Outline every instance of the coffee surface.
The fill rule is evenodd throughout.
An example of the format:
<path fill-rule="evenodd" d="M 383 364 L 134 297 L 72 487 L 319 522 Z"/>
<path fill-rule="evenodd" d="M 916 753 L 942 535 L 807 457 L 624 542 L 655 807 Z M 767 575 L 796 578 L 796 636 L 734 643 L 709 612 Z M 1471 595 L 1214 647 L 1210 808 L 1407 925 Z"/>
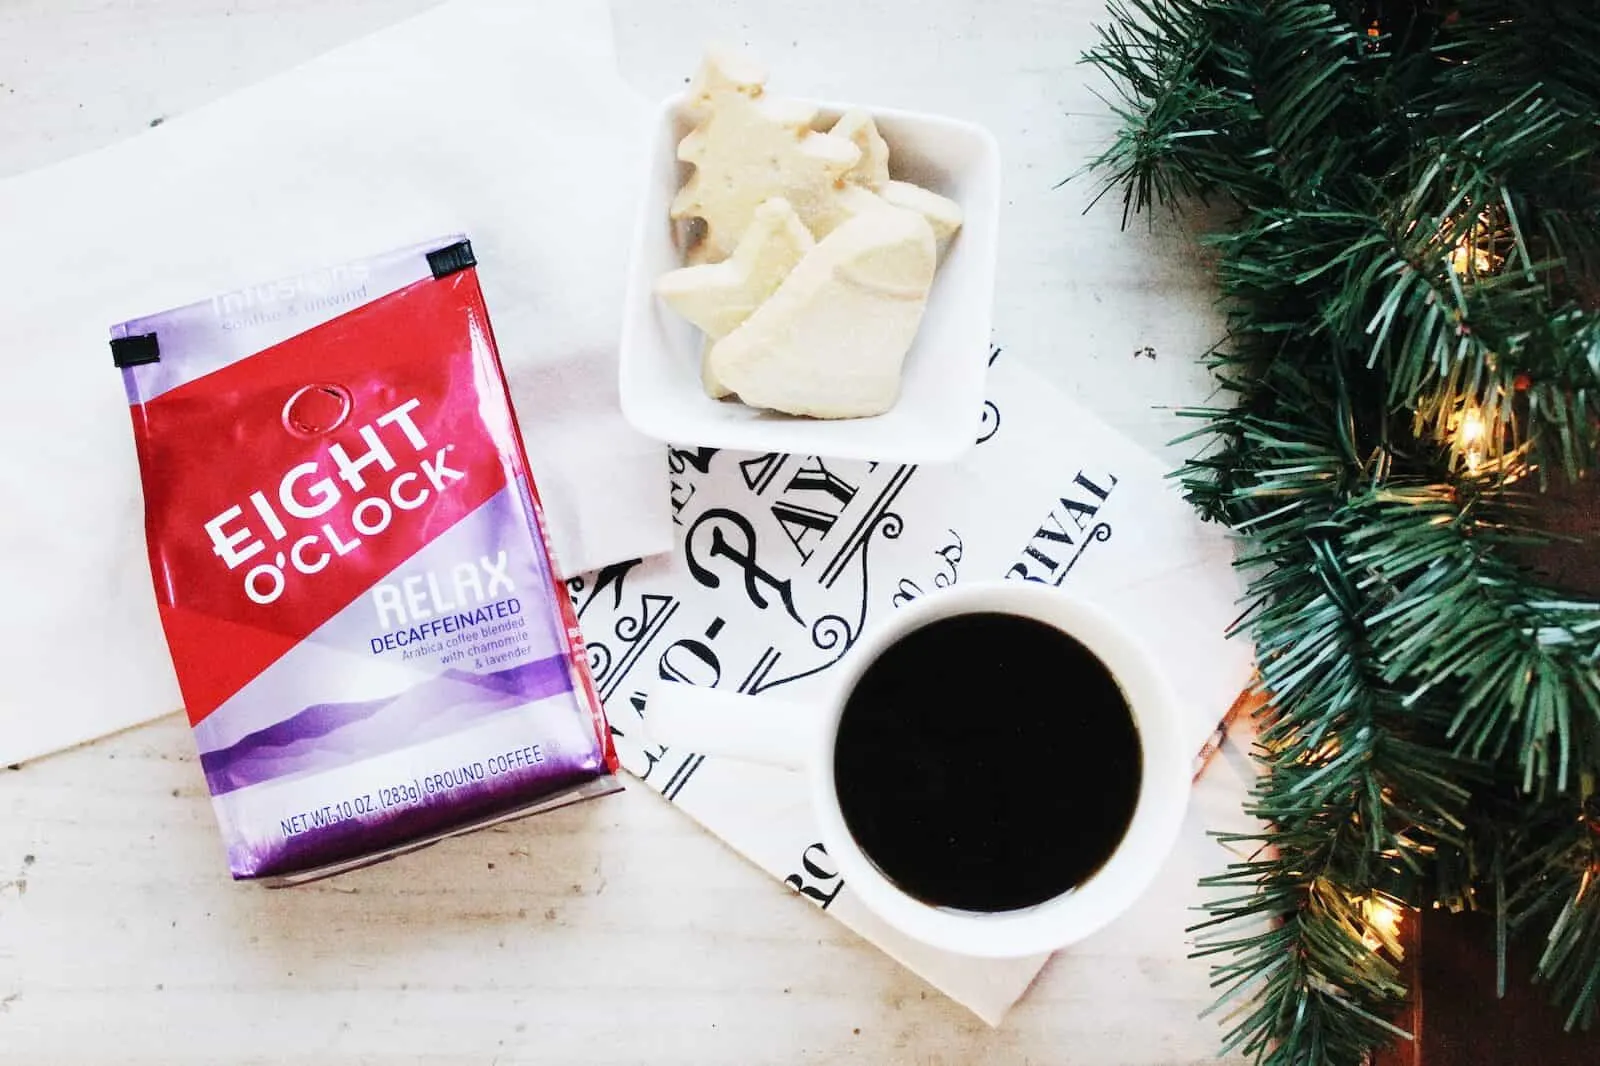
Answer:
<path fill-rule="evenodd" d="M 933 622 L 902 637 L 867 668 L 846 702 L 840 722 L 834 762 L 835 787 L 846 825 L 869 859 L 908 894 L 934 905 L 984 912 L 1015 910 L 1047 901 L 1085 882 L 1106 862 L 1128 830 L 1142 777 L 1142 753 L 1136 726 L 1123 693 L 1106 666 L 1080 642 L 1048 624 L 1001 613 L 972 613 Z"/>

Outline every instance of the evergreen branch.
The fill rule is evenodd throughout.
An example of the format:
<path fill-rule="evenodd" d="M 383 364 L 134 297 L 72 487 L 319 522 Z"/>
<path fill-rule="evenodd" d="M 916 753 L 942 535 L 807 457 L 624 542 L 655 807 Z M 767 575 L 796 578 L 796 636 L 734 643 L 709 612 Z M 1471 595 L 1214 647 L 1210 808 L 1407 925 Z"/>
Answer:
<path fill-rule="evenodd" d="M 1114 0 L 1098 47 L 1085 57 L 1117 86 L 1121 134 L 1092 166 L 1124 192 L 1124 215 L 1197 197 L 1225 197 L 1239 207 L 1237 222 L 1211 237 L 1230 333 L 1206 358 L 1231 406 L 1189 412 L 1206 447 L 1179 475 L 1194 506 L 1240 533 L 1250 593 L 1239 627 L 1251 634 L 1272 707 L 1260 730 L 1262 775 L 1248 805 L 1262 833 L 1229 841 L 1257 849 L 1217 878 L 1198 953 L 1209 957 L 1232 1024 L 1224 1040 L 1264 1063 L 1346 1066 L 1395 1034 L 1384 1016 L 1404 992 L 1392 963 L 1393 941 L 1362 910 L 1373 897 L 1496 908 L 1502 935 L 1547 933 L 1538 971 L 1577 1025 L 1592 1020 L 1600 987 L 1600 816 L 1592 798 L 1600 757 L 1600 605 L 1540 588 L 1508 560 L 1507 549 L 1534 535 L 1514 512 L 1521 488 L 1558 471 L 1582 477 L 1600 450 L 1600 121 L 1600 12 L 1547 0 L 1354 0 Z"/>
<path fill-rule="evenodd" d="M 1538 85 L 1569 114 L 1592 117 L 1600 114 L 1600 70 L 1593 61 L 1600 52 L 1600 23 L 1584 5 L 1556 0 L 1454 0 L 1455 17 L 1449 35 L 1441 41 L 1435 53 L 1447 64 L 1439 79 L 1440 96 L 1488 112 L 1529 85 Z"/>
<path fill-rule="evenodd" d="M 1351 504 L 1361 517 L 1349 541 L 1358 548 L 1349 561 L 1368 572 L 1364 587 L 1389 599 L 1370 619 L 1385 681 L 1405 685 L 1408 703 L 1417 703 L 1437 688 L 1449 693 L 1458 706 L 1448 734 L 1474 759 L 1499 760 L 1514 738 L 1518 743 L 1514 760 L 1525 787 L 1564 791 L 1576 784 L 1575 773 L 1600 768 L 1600 604 L 1571 601 L 1531 585 L 1495 551 L 1528 535 L 1474 516 L 1475 503 L 1462 503 L 1455 490 L 1435 485 L 1405 490 L 1390 487 Z"/>
<path fill-rule="evenodd" d="M 1579 799 L 1557 798 L 1541 802 L 1516 830 L 1508 873 L 1518 886 L 1506 903 L 1510 926 L 1521 932 L 1545 931 L 1543 949 L 1536 965 L 1535 980 L 1550 984 L 1557 1001 L 1566 1004 L 1565 1029 L 1589 1029 L 1600 1015 L 1600 797 L 1595 796 L 1595 775 L 1590 773 Z"/>
<path fill-rule="evenodd" d="M 1350 612 L 1362 597 L 1349 583 L 1350 570 L 1328 545 L 1304 561 L 1321 582 L 1290 581 L 1285 567 L 1267 571 L 1251 589 L 1265 604 L 1253 622 L 1256 632 L 1269 638 L 1261 650 L 1263 684 L 1274 695 L 1257 752 L 1268 769 L 1253 791 L 1247 812 L 1267 824 L 1261 835 L 1226 837 L 1226 842 L 1259 846 L 1257 855 L 1202 883 L 1207 887 L 1258 890 L 1212 902 L 1196 954 L 1227 959 L 1214 972 L 1223 991 L 1217 1007 L 1232 1006 L 1241 1017 L 1224 1037 L 1224 1050 L 1241 1049 L 1268 1066 L 1359 1062 L 1366 1051 L 1398 1035 L 1384 1017 L 1405 995 L 1392 961 L 1375 947 L 1397 953 L 1390 931 L 1374 926 L 1360 904 L 1375 893 L 1416 903 L 1425 857 L 1441 839 L 1459 845 L 1468 790 L 1450 779 L 1450 771 L 1467 772 L 1465 764 L 1441 764 L 1433 747 L 1403 737 L 1437 730 L 1438 724 L 1408 710 L 1395 690 L 1363 672 L 1365 638 Z M 1298 617 L 1295 640 L 1281 622 Z M 1239 922 L 1250 922 L 1248 932 L 1231 932 Z"/>
<path fill-rule="evenodd" d="M 1214 173 L 1214 165 L 1228 157 L 1211 149 L 1208 141 L 1223 134 L 1217 123 L 1225 123 L 1234 109 L 1223 93 L 1198 76 L 1205 54 L 1185 43 L 1196 39 L 1205 8 L 1199 0 L 1110 0 L 1110 22 L 1097 27 L 1101 43 L 1083 56 L 1110 78 L 1122 103 L 1109 105 L 1121 121 L 1116 141 L 1087 167 L 1107 175 L 1094 203 L 1115 187 L 1124 188 L 1123 221 L 1158 204 L 1173 207 L 1190 198 L 1204 198 L 1215 192 L 1224 176 Z"/>

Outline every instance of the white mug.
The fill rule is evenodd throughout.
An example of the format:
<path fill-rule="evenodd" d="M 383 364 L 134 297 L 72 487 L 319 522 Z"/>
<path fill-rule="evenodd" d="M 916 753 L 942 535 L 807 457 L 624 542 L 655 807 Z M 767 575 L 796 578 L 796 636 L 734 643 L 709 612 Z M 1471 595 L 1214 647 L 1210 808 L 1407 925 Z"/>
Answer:
<path fill-rule="evenodd" d="M 1126 910 L 1156 876 L 1180 829 L 1190 788 L 1193 752 L 1185 750 L 1179 704 L 1146 649 L 1104 612 L 1063 590 L 1033 583 L 1000 581 L 960 584 L 924 595 L 865 631 L 845 658 L 825 675 L 834 683 L 829 694 L 811 703 L 764 695 L 748 696 L 672 682 L 659 683 L 647 697 L 646 728 L 653 742 L 694 752 L 792 768 L 807 774 L 820 836 L 848 888 L 886 922 L 911 937 L 938 948 L 970 956 L 1013 957 L 1045 953 L 1081 940 Z M 906 634 L 939 619 L 978 612 L 995 612 L 1035 619 L 1063 631 L 1091 651 L 1112 673 L 1134 718 L 1142 751 L 1142 776 L 1130 824 L 1109 859 L 1086 881 L 1042 903 L 1020 910 L 978 912 L 935 906 L 909 895 L 881 872 L 853 839 L 841 812 L 833 778 L 834 746 L 843 706 L 868 665 Z M 1071 773 L 1071 767 L 1019 767 L 1020 772 Z"/>

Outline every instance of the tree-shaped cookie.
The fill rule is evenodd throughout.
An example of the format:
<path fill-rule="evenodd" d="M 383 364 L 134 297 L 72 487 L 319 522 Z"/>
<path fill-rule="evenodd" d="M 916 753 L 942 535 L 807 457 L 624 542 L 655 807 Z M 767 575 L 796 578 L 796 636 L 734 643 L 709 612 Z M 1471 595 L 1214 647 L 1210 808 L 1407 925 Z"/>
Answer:
<path fill-rule="evenodd" d="M 686 110 L 698 125 L 708 118 L 716 99 L 726 93 L 737 93 L 753 99 L 762 96 L 768 75 L 764 68 L 752 55 L 720 44 L 713 44 L 708 47 L 701 64 L 691 81 L 687 95 Z"/>
<path fill-rule="evenodd" d="M 840 225 L 862 213 L 886 204 L 914 211 L 922 215 L 932 227 L 941 258 L 962 222 L 961 208 L 952 201 L 913 184 L 892 179 L 889 169 L 889 148 L 870 115 L 857 108 L 844 113 L 830 130 L 831 134 L 851 140 L 861 151 L 860 159 L 844 176 L 844 183 L 835 195 L 828 213 L 810 224 L 814 235 L 820 239 Z"/>
<path fill-rule="evenodd" d="M 830 134 L 848 139 L 857 146 L 861 153 L 860 159 L 845 175 L 846 180 L 875 190 L 890 181 L 888 145 L 879 132 L 873 119 L 864 111 L 854 109 L 844 113 L 830 130 Z"/>
<path fill-rule="evenodd" d="M 761 203 L 776 196 L 788 200 L 807 227 L 836 215 L 833 202 L 845 174 L 860 161 L 861 150 L 848 139 L 811 129 L 817 109 L 802 103 L 767 97 L 764 92 L 765 75 L 746 61 L 716 50 L 708 54 L 691 88 L 690 110 L 705 117 L 678 145 L 677 157 L 694 165 L 694 172 L 672 202 L 671 216 L 674 220 L 701 219 L 705 230 L 688 256 L 695 263 L 719 262 L 729 256 Z"/>

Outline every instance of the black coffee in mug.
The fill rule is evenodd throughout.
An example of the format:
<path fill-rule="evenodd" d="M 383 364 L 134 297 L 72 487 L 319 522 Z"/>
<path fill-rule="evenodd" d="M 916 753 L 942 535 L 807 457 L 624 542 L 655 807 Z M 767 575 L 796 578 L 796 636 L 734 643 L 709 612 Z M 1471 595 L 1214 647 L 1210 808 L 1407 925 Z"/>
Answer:
<path fill-rule="evenodd" d="M 836 794 L 847 828 L 870 861 L 903 891 L 929 904 L 979 912 L 1003 912 L 1043 903 L 1087 881 L 1112 855 L 1129 827 L 1140 790 L 1143 760 L 1137 728 L 1126 698 L 1108 668 L 1082 643 L 1048 623 L 1003 613 L 972 613 L 936 620 L 903 636 L 869 664 L 846 701 L 838 727 L 833 770 Z"/>

